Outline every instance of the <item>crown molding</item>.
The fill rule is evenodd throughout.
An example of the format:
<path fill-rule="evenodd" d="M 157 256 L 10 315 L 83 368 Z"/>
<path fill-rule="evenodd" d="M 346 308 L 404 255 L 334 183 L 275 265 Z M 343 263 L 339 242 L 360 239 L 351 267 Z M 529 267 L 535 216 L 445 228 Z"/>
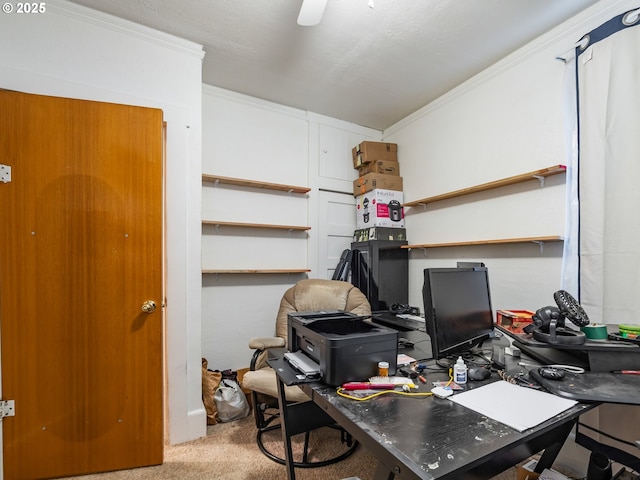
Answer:
<path fill-rule="evenodd" d="M 107 29 L 152 43 L 158 44 L 171 49 L 194 56 L 201 59 L 204 58 L 205 52 L 203 46 L 194 42 L 169 34 L 105 13 L 94 10 L 90 8 L 63 0 L 47 0 L 47 10 L 58 14 L 103 28 Z"/>
<path fill-rule="evenodd" d="M 287 115 L 301 119 L 306 119 L 306 112 L 303 110 L 291 107 L 255 97 L 207 84 L 202 84 L 202 88 L 203 94 L 208 94 L 229 100 L 265 110 Z"/>

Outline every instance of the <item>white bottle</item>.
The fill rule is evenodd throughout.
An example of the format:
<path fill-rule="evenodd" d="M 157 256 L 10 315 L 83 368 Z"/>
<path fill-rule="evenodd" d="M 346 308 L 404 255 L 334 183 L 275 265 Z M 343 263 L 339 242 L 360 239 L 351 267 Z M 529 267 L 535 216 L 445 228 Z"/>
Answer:
<path fill-rule="evenodd" d="M 467 381 L 467 367 L 463 360 L 461 356 L 459 356 L 454 366 L 454 382 L 458 384 L 465 384 Z"/>

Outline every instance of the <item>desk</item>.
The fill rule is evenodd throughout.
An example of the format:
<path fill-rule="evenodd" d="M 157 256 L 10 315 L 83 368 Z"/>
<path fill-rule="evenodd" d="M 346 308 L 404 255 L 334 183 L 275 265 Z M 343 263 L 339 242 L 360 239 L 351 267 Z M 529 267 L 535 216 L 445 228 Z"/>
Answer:
<path fill-rule="evenodd" d="M 544 449 L 535 471 L 551 467 L 566 438 L 580 415 L 598 404 L 578 404 L 555 418 L 522 433 L 448 400 L 431 397 L 406 397 L 389 394 L 362 403 L 337 396 L 335 388 L 319 382 L 303 383 L 296 381 L 295 374 L 283 358 L 273 358 L 268 361 L 278 374 L 280 393 L 284 395 L 284 384 L 298 384 L 312 400 L 314 405 L 331 417 L 376 457 L 379 461 L 374 480 L 390 480 L 398 476 L 403 480 L 422 479 L 487 479 Z M 286 403 L 280 401 L 284 436 L 288 415 Z M 295 476 L 292 465 L 288 465 L 288 479 L 293 480 Z M 290 458 L 290 445 L 285 452 Z M 498 380 L 494 374 L 489 381 Z M 429 375 L 428 381 L 437 379 Z M 479 386 L 484 382 L 475 382 Z"/>

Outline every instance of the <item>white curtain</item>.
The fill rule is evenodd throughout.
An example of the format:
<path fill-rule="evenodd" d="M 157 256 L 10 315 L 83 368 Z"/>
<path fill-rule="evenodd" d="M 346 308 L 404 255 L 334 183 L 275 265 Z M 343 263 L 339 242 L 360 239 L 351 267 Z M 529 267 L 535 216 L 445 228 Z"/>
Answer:
<path fill-rule="evenodd" d="M 574 91 L 566 97 L 569 109 L 577 112 L 576 116 L 567 118 L 568 156 L 567 225 L 563 271 L 563 287 L 579 299 L 593 323 L 639 323 L 640 277 L 640 27 L 640 9 L 635 9 L 614 18 L 584 36 L 567 62 L 569 88 Z"/>

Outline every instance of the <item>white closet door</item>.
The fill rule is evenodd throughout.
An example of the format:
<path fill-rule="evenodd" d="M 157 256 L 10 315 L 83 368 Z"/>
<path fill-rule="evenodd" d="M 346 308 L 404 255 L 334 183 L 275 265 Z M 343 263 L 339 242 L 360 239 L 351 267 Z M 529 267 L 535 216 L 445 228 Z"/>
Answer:
<path fill-rule="evenodd" d="M 319 190 L 318 194 L 319 202 L 318 250 L 319 264 L 318 277 L 330 279 L 340 258 L 342 251 L 350 247 L 356 225 L 356 209 L 354 197 L 350 194 Z"/>

